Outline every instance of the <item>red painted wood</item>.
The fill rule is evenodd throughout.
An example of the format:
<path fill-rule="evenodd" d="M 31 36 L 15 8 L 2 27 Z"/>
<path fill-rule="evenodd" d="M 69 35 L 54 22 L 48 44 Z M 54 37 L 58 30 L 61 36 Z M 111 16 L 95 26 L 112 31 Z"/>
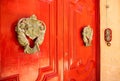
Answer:
<path fill-rule="evenodd" d="M 30 1 L 24 0 L 0 0 L 0 6 L 1 10 L 0 15 L 0 36 L 1 34 L 0 43 L 0 81 L 9 81 L 13 79 L 13 80 L 18 81 L 99 81 L 99 42 L 100 44 L 99 37 L 99 6 L 99 2 L 95 0 L 28 0 Z M 40 52 L 31 55 L 25 54 L 24 55 L 23 49 L 19 44 L 17 40 L 17 37 L 15 31 L 15 27 L 17 23 L 18 20 L 23 17 L 28 17 L 32 15 L 33 14 L 37 15 L 38 19 L 44 21 L 47 27 L 46 29 L 45 38 L 43 43 L 40 47 Z M 89 47 L 85 47 L 82 39 L 82 35 L 81 35 L 83 27 L 87 25 L 89 25 L 93 28 L 94 32 L 92 44 L 93 45 Z"/>
<path fill-rule="evenodd" d="M 99 1 L 93 0 L 65 0 L 64 3 L 64 81 L 98 81 L 100 80 L 99 75 L 99 64 L 96 63 L 99 63 L 99 42 L 100 44 L 99 37 Z M 85 26 L 86 26 L 89 25 L 93 28 L 93 33 L 94 31 L 92 45 L 93 46 L 85 47 L 82 39 L 82 31 Z"/>
<path fill-rule="evenodd" d="M 19 81 L 19 75 L 11 75 L 13 76 L 4 77 L 6 78 L 1 78 L 0 81 Z"/>
<path fill-rule="evenodd" d="M 58 51 L 57 48 L 60 47 L 57 43 L 59 39 L 62 35 L 59 34 L 57 37 L 57 28 L 60 21 L 57 16 L 58 16 L 57 9 L 57 4 L 58 4 L 57 0 L 28 0 L 30 1 L 24 0 L 4 0 L 0 0 L 1 9 L 0 16 L 1 14 L 0 23 L 0 33 L 1 37 L 0 46 L 1 54 L 0 52 L 1 58 L 0 64 L 1 66 L 0 73 L 0 77 L 2 80 L 6 80 L 5 76 L 6 77 L 9 77 L 18 74 L 19 76 L 19 80 L 22 81 L 45 81 L 50 80 L 59 81 L 57 80 L 61 78 L 61 73 L 60 73 L 62 68 L 59 68 L 63 65 L 61 61 L 61 66 L 58 66 L 58 62 L 60 58 L 60 53 L 58 56 L 58 52 L 61 53 L 61 50 Z M 30 55 L 28 54 L 24 54 L 23 49 L 19 44 L 17 40 L 17 37 L 15 31 L 15 27 L 19 19 L 23 17 L 28 17 L 32 15 L 33 14 L 37 15 L 38 19 L 39 19 L 45 22 L 47 29 L 45 34 L 45 38 L 43 43 L 40 47 L 40 52 Z M 10 79 L 11 78 L 7 78 L 8 80 L 9 81 Z M 61 13 L 59 16 L 61 15 L 62 17 Z M 60 28 L 59 31 L 61 31 Z M 57 40 L 55 39 L 58 38 Z"/>

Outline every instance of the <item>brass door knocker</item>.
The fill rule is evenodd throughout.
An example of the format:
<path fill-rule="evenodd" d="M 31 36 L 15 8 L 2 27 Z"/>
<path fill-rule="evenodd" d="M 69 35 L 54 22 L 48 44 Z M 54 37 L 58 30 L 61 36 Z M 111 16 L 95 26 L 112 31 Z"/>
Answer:
<path fill-rule="evenodd" d="M 45 33 L 46 29 L 46 26 L 44 22 L 37 19 L 38 18 L 34 15 L 33 15 L 29 18 L 21 18 L 18 22 L 17 26 L 16 26 L 15 30 L 17 33 L 18 41 L 20 45 L 24 47 L 24 52 L 30 54 L 34 53 L 38 51 L 40 51 L 39 46 L 40 45 L 43 43 Z M 33 48 L 29 46 L 31 45 L 30 44 L 27 38 L 27 35 L 30 39 L 35 40 L 34 43 L 34 44 Z"/>
<path fill-rule="evenodd" d="M 85 46 L 91 46 L 91 43 L 93 35 L 93 30 L 89 25 L 85 27 L 84 28 L 82 34 L 83 35 L 83 39 Z"/>

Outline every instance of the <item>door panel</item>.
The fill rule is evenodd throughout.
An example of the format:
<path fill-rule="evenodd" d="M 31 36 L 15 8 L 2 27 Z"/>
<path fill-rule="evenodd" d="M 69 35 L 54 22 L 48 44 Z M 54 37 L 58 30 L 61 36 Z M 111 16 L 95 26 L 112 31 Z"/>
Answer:
<path fill-rule="evenodd" d="M 95 0 L 65 0 L 64 5 L 64 22 L 65 20 L 64 27 L 64 40 L 65 38 L 64 45 L 64 70 L 65 76 L 64 80 L 67 81 L 99 81 L 99 77 L 96 76 L 99 76 L 99 71 L 97 67 L 97 63 L 99 63 L 99 59 L 96 58 L 99 58 L 99 22 L 98 18 L 99 14 L 98 15 L 99 4 L 100 3 Z M 93 36 L 92 45 L 87 47 L 84 44 L 82 38 L 82 32 L 84 27 L 88 25 L 90 25 L 92 27 L 93 31 Z"/>
<path fill-rule="evenodd" d="M 11 1 L 5 0 L 1 0 L 0 3 L 1 7 L 0 18 L 1 22 L 0 20 L 1 28 L 0 26 L 1 34 L 0 32 L 1 37 L 0 46 L 1 54 L 0 52 L 1 58 L 0 64 L 1 66 L 0 72 L 0 77 L 1 81 L 24 81 L 47 81 L 49 78 L 49 81 L 51 80 L 58 81 L 58 77 L 59 79 L 61 75 L 60 74 L 58 71 L 58 59 L 59 61 L 57 54 L 57 42 L 56 38 L 57 22 L 57 14 L 56 12 L 57 4 L 56 0 L 28 0 L 30 1 L 22 0 L 15 0 Z M 15 27 L 19 19 L 24 17 L 28 17 L 32 15 L 33 14 L 34 14 L 39 18 L 37 19 L 41 20 L 45 22 L 47 28 L 46 29 L 45 38 L 43 43 L 40 47 L 40 52 L 38 52 L 34 54 L 28 55 L 30 54 L 25 54 L 24 51 L 23 47 L 20 46 L 17 40 L 16 32 L 15 31 Z M 59 74 L 59 78 L 58 76 Z"/>
<path fill-rule="evenodd" d="M 95 0 L 28 0 L 30 1 L 22 0 L 14 0 L 10 1 L 6 0 L 0 0 L 0 6 L 1 10 L 0 15 L 0 33 L 1 37 L 0 44 L 0 81 L 99 81 L 99 68 L 97 68 L 97 66 L 99 67 L 99 15 L 99 2 Z M 20 46 L 17 40 L 17 35 L 15 31 L 15 26 L 16 26 L 19 19 L 25 17 L 29 17 L 33 14 L 35 14 L 38 18 L 38 19 L 43 21 L 44 23 L 45 21 L 46 27 L 45 38 L 43 43 L 40 47 L 40 52 L 39 52 L 32 54 L 25 54 L 24 51 L 23 47 Z M 82 32 L 83 28 L 88 25 L 90 25 L 93 29 L 94 34 L 93 35 L 92 45 L 93 46 L 85 47 L 82 39 Z"/>

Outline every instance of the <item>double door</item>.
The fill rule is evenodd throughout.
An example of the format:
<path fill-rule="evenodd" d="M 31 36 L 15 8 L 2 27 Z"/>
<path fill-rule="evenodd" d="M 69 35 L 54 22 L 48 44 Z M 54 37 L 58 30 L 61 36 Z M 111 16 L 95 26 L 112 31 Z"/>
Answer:
<path fill-rule="evenodd" d="M 99 21 L 99 1 L 95 0 L 28 0 L 1 0 L 0 3 L 1 8 L 0 17 L 0 36 L 1 34 L 0 43 L 0 81 L 99 81 L 99 73 L 100 44 L 100 37 L 99 30 L 100 32 Z M 20 18 L 26 18 L 32 15 L 33 14 L 35 14 L 39 20 L 41 20 L 45 23 L 46 27 L 46 30 L 44 39 L 43 44 L 39 46 L 40 50 L 39 52 L 35 52 L 34 54 L 28 54 L 24 53 L 24 49 L 19 43 L 17 39 L 17 33 L 15 32 L 15 28 Z M 92 39 L 91 44 L 90 46 L 86 46 L 84 43 L 83 36 L 83 32 L 84 28 L 89 25 L 93 31 Z"/>

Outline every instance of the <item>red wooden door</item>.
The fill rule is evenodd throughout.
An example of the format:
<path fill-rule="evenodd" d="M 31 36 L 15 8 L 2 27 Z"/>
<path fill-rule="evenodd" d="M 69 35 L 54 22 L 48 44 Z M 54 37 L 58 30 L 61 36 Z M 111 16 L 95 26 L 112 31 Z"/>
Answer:
<path fill-rule="evenodd" d="M 65 0 L 64 3 L 64 40 L 65 38 L 64 43 L 64 81 L 99 81 L 99 46 L 100 41 L 99 38 L 99 0 Z M 93 30 L 93 37 L 91 46 L 86 47 L 84 44 L 83 39 L 82 33 L 85 26 L 86 27 L 88 25 L 90 25 Z"/>
<path fill-rule="evenodd" d="M 10 1 L 6 0 L 0 0 L 0 36 L 1 34 L 0 43 L 0 81 L 99 81 L 99 67 L 97 71 L 97 61 L 99 64 L 99 29 L 98 10 L 99 12 L 98 5 L 99 5 L 97 1 L 93 0 L 62 0 L 64 1 L 57 0 L 28 0 L 30 1 L 24 0 L 14 0 Z M 44 41 L 42 45 L 40 47 L 40 52 L 37 52 L 33 54 L 25 54 L 24 51 L 23 47 L 20 46 L 17 40 L 17 35 L 15 31 L 15 27 L 19 19 L 23 17 L 28 17 L 32 15 L 33 14 L 35 14 L 39 20 L 43 20 L 46 25 L 46 29 Z M 85 47 L 83 43 L 82 36 L 81 37 L 82 28 L 87 25 L 90 25 L 93 29 L 94 32 L 93 37 L 92 46 L 88 47 Z"/>
<path fill-rule="evenodd" d="M 63 73 L 62 70 L 64 68 L 60 68 L 63 66 L 62 62 L 60 58 L 62 57 L 61 54 L 61 49 L 58 50 L 58 47 L 61 48 L 59 42 L 59 38 L 63 35 L 56 32 L 61 31 L 62 28 L 60 28 L 61 25 L 58 26 L 58 22 L 61 23 L 59 18 L 57 18 L 57 15 L 62 16 L 62 14 L 61 13 L 57 13 L 61 10 L 57 11 L 57 7 L 59 4 L 57 6 L 57 3 L 61 3 L 59 1 L 55 0 L 12 0 L 0 0 L 1 11 L 0 14 L 0 33 L 1 37 L 0 44 L 0 48 L 1 52 L 0 53 L 1 57 L 0 64 L 0 77 L 1 81 L 49 81 L 63 81 L 61 80 L 62 78 L 61 73 Z M 23 47 L 20 46 L 17 40 L 17 35 L 15 31 L 15 26 L 16 26 L 19 19 L 24 17 L 28 17 L 32 15 L 33 14 L 35 14 L 39 20 L 42 20 L 46 25 L 46 29 L 44 41 L 42 45 L 40 47 L 40 52 L 38 52 L 34 54 L 25 54 L 24 51 Z"/>

